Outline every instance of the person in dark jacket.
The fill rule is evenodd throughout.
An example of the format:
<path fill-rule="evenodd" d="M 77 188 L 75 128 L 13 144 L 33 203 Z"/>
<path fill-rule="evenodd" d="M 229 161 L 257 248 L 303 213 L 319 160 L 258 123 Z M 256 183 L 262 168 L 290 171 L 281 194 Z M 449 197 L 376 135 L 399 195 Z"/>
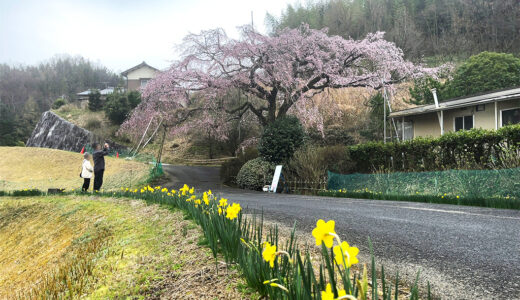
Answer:
<path fill-rule="evenodd" d="M 94 191 L 99 191 L 102 185 L 103 181 L 103 176 L 105 168 L 105 161 L 104 156 L 109 155 L 109 146 L 106 142 L 102 150 L 101 145 L 102 144 L 96 143 L 93 144 L 93 149 L 95 149 L 93 153 L 94 169 L 94 188 L 93 186 Z"/>

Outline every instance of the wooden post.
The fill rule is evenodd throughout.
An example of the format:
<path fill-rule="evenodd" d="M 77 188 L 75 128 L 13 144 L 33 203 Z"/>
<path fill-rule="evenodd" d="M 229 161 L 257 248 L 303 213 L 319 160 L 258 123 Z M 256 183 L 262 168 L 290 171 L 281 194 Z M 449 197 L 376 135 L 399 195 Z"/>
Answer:
<path fill-rule="evenodd" d="M 163 135 L 162 137 L 160 146 L 158 156 L 158 160 L 157 162 L 158 164 L 161 163 L 163 147 L 164 147 L 164 143 L 166 135 L 167 126 L 163 125 Z"/>
<path fill-rule="evenodd" d="M 498 125 L 498 114 L 497 105 L 497 101 L 494 102 L 494 107 L 495 123 L 495 130 L 497 130 L 499 126 Z"/>

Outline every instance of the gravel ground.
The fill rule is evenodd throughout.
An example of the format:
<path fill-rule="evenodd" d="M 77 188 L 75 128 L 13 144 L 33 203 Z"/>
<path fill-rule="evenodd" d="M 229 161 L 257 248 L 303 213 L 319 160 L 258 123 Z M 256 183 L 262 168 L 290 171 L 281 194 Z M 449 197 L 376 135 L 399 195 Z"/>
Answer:
<path fill-rule="evenodd" d="M 390 274 L 399 270 L 399 276 L 412 283 L 416 275 L 420 270 L 420 284 L 424 287 L 429 281 L 434 294 L 445 299 L 474 299 L 482 297 L 492 299 L 520 299 L 520 211 L 435 204 L 321 197 L 279 194 L 270 194 L 233 189 L 222 186 L 218 179 L 218 168 L 206 167 L 164 166 L 165 171 L 171 176 L 171 186 L 176 188 L 180 185 L 186 183 L 200 189 L 211 189 L 234 201 L 239 203 L 250 211 L 263 211 L 266 218 L 291 227 L 296 220 L 299 232 L 309 235 L 318 219 L 334 219 L 336 223 L 336 231 L 345 240 L 359 247 L 362 253 L 369 253 L 367 237 L 372 240 L 377 261 L 383 264 Z M 368 255 L 360 257 L 367 262 Z"/>

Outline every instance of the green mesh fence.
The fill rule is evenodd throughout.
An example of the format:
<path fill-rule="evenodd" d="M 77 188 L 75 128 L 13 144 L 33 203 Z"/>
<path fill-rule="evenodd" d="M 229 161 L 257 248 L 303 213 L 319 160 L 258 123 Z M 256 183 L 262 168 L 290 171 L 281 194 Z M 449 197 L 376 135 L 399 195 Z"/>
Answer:
<path fill-rule="evenodd" d="M 454 197 L 481 198 L 515 198 L 520 199 L 520 168 L 515 168 L 511 169 L 491 170 L 456 170 L 425 172 L 405 172 L 389 173 L 367 174 L 355 174 L 343 175 L 331 172 L 328 172 L 328 190 L 346 190 L 350 192 L 365 192 L 398 195 L 423 195 L 440 196 L 445 195 Z"/>

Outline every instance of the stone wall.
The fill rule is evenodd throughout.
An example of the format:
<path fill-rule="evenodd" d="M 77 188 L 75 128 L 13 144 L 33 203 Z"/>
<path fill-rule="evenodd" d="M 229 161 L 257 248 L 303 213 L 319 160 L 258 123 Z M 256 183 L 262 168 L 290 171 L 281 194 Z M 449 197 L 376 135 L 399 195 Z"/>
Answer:
<path fill-rule="evenodd" d="M 26 144 L 27 147 L 35 147 L 50 148 L 70 151 L 79 152 L 85 146 L 94 142 L 104 142 L 104 139 L 83 128 L 77 126 L 67 121 L 50 111 L 46 111 L 42 116 Z M 121 150 L 127 147 L 106 140 L 111 145 L 113 150 Z"/>

